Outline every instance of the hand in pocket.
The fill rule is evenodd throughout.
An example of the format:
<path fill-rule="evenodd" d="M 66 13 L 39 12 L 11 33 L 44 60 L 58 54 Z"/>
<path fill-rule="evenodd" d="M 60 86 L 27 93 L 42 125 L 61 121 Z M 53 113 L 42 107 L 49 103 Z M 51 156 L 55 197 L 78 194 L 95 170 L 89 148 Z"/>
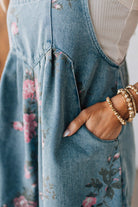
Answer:
<path fill-rule="evenodd" d="M 73 135 L 84 123 L 85 125 L 89 131 L 93 133 L 93 134 L 101 139 L 106 140 L 113 140 L 117 138 L 120 133 L 122 129 L 122 125 L 115 115 L 114 113 L 106 101 L 102 101 L 104 102 L 99 102 L 86 108 L 82 110 L 78 116 L 69 124 L 66 130 L 63 135 L 64 137 Z M 116 106 L 117 106 L 116 103 L 119 103 L 118 112 L 120 111 L 121 113 L 120 115 L 126 114 L 126 109 L 124 112 L 125 107 L 123 104 L 121 97 L 120 96 L 122 95 L 116 95 L 113 99 Z M 116 96 L 116 101 L 115 99 Z"/>

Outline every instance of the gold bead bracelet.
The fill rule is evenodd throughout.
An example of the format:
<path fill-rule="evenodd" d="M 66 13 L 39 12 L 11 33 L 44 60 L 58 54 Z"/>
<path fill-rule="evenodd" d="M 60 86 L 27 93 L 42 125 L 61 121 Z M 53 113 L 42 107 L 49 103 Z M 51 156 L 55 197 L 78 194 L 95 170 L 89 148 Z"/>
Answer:
<path fill-rule="evenodd" d="M 117 118 L 121 123 L 122 125 L 126 125 L 126 122 L 115 109 L 111 100 L 109 97 L 106 97 L 106 100 L 109 105 Z"/>
<path fill-rule="evenodd" d="M 138 94 L 138 89 L 133 85 L 129 85 L 125 87 L 127 88 L 131 88 L 136 94 L 137 96 Z"/>
<path fill-rule="evenodd" d="M 127 106 L 128 104 L 129 118 L 125 121 L 131 122 L 135 116 L 136 114 L 136 106 L 135 101 L 133 97 L 133 96 L 128 89 L 124 88 L 125 89 L 122 88 L 120 89 L 118 89 L 117 94 L 121 93 L 126 100 Z"/>
<path fill-rule="evenodd" d="M 126 88 L 125 89 L 129 94 L 132 100 L 134 113 L 134 118 L 136 114 L 136 104 L 132 93 Z"/>

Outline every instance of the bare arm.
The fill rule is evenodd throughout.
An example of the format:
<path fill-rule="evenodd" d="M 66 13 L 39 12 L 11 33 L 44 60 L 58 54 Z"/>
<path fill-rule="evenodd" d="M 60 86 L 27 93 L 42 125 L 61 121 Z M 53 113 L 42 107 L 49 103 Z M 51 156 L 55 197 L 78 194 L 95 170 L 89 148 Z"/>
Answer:
<path fill-rule="evenodd" d="M 1 8 L 3 11 L 4 12 L 6 13 L 8 8 L 9 2 L 9 0 L 0 0 L 0 4 Z"/>
<path fill-rule="evenodd" d="M 119 94 L 113 97 L 112 98 L 113 103 L 115 107 L 123 118 L 126 119 L 128 118 L 129 114 L 128 115 L 128 110 L 126 105 L 125 102 L 122 101 L 122 99 L 121 94 Z M 133 95 L 134 99 L 136 103 L 136 110 L 138 114 L 138 95 L 136 95 L 134 91 L 131 89 L 129 89 L 130 91 Z M 138 89 L 138 82 L 133 85 Z"/>
<path fill-rule="evenodd" d="M 93 133 L 98 137 L 102 139 L 108 140 L 112 140 L 114 139 L 120 134 L 122 126 L 120 122 L 116 117 L 113 112 L 110 108 L 106 101 L 102 102 L 99 102 L 82 110 L 78 116 L 70 123 L 63 135 L 68 136 L 73 135 L 85 122 L 85 124 L 89 131 Z M 121 94 L 117 94 L 111 98 L 112 101 L 114 106 L 122 117 L 125 119 L 127 119 L 129 115 L 128 112 L 127 106 Z M 136 108 L 138 114 L 138 97 L 132 89 L 128 89 L 132 93 L 134 98 L 136 102 Z M 137 88 L 138 88 L 138 82 L 133 85 Z"/>
<path fill-rule="evenodd" d="M 9 49 L 9 43 L 7 29 L 6 19 L 8 6 L 9 4 L 9 0 L 0 0 L 0 79 L 3 71 L 3 70 L 6 59 Z"/>

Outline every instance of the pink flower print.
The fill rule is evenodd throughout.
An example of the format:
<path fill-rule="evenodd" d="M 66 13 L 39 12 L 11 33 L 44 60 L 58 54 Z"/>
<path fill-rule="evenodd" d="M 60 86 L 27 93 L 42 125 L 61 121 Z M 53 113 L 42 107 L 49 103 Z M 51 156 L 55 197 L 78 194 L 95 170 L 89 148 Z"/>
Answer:
<path fill-rule="evenodd" d="M 112 179 L 115 181 L 119 181 L 119 179 L 117 178 Z"/>
<path fill-rule="evenodd" d="M 28 143 L 30 142 L 33 137 L 33 135 L 37 135 L 36 134 L 35 128 L 37 127 L 37 122 L 33 119 L 35 119 L 35 114 L 24 114 L 23 118 L 24 122 L 24 128 L 25 142 Z"/>
<path fill-rule="evenodd" d="M 3 204 L 3 207 L 7 207 L 7 205 L 5 204 Z"/>
<path fill-rule="evenodd" d="M 14 121 L 16 122 L 13 122 L 13 128 L 16 130 L 23 131 L 23 123 L 18 121 Z"/>
<path fill-rule="evenodd" d="M 35 79 L 35 83 L 36 93 L 36 99 L 39 105 L 41 105 L 40 95 L 40 91 L 39 84 L 37 79 Z"/>
<path fill-rule="evenodd" d="M 43 200 L 44 199 L 43 194 L 42 192 L 39 193 L 41 200 Z"/>
<path fill-rule="evenodd" d="M 18 23 L 14 22 L 11 24 L 11 28 L 12 34 L 16 35 L 18 33 L 18 29 L 17 24 Z"/>
<path fill-rule="evenodd" d="M 107 185 L 105 188 L 105 191 L 107 191 Z"/>
<path fill-rule="evenodd" d="M 62 4 L 58 3 L 57 0 L 52 0 L 52 7 L 58 10 L 59 8 L 59 10 L 63 7 Z M 60 53 L 62 53 L 61 51 Z M 57 55 L 56 54 L 56 56 L 57 56 Z"/>
<path fill-rule="evenodd" d="M 59 57 L 57 56 L 62 54 L 61 50 L 57 55 L 55 52 L 55 56 L 57 57 Z"/>
<path fill-rule="evenodd" d="M 36 187 L 37 185 L 38 184 L 34 183 L 33 182 L 32 187 Z"/>
<path fill-rule="evenodd" d="M 44 148 L 44 138 L 42 136 L 42 148 Z"/>
<path fill-rule="evenodd" d="M 24 81 L 23 84 L 23 98 L 25 99 L 32 98 L 33 100 L 35 89 L 35 84 L 33 80 L 30 80 L 28 79 Z"/>
<path fill-rule="evenodd" d="M 29 165 L 28 169 L 32 169 L 34 167 L 30 166 Z"/>
<path fill-rule="evenodd" d="M 37 207 L 37 202 L 29 201 L 28 200 L 29 207 Z"/>
<path fill-rule="evenodd" d="M 25 174 L 25 178 L 29 179 L 31 177 L 31 173 L 30 172 L 27 168 L 25 164 L 24 166 Z"/>
<path fill-rule="evenodd" d="M 14 199 L 14 207 L 29 207 L 28 202 L 24 196 L 20 196 L 20 197 Z"/>
<path fill-rule="evenodd" d="M 86 197 L 82 204 L 83 206 L 84 207 L 93 207 L 91 206 L 96 204 L 96 198 L 94 197 Z"/>
<path fill-rule="evenodd" d="M 26 72 L 25 70 L 26 74 L 32 75 L 32 72 L 27 69 L 26 68 Z"/>
<path fill-rule="evenodd" d="M 29 71 L 27 68 L 25 72 L 27 73 L 25 74 L 29 73 Z"/>
<path fill-rule="evenodd" d="M 38 101 L 39 97 L 39 88 L 38 79 L 35 79 L 35 83 L 36 93 L 36 98 Z"/>
<path fill-rule="evenodd" d="M 121 166 L 119 169 L 119 173 L 121 176 Z"/>
<path fill-rule="evenodd" d="M 109 155 L 108 160 L 109 163 L 111 161 L 111 157 Z"/>
<path fill-rule="evenodd" d="M 114 159 L 118 159 L 120 157 L 120 153 L 119 152 L 114 155 Z"/>
<path fill-rule="evenodd" d="M 83 90 L 79 90 L 79 94 L 82 93 Z"/>
<path fill-rule="evenodd" d="M 55 4 L 54 7 L 57 9 L 61 9 L 63 7 L 59 4 Z"/>

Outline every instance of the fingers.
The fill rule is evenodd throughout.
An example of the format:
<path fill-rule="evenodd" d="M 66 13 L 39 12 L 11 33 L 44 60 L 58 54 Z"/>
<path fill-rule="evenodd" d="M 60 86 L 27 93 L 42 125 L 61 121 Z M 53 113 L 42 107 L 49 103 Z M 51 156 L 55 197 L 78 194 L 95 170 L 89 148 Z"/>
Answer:
<path fill-rule="evenodd" d="M 70 136 L 74 134 L 88 119 L 89 116 L 86 109 L 83 109 L 80 113 L 69 125 L 65 131 L 63 135 L 63 137 Z"/>

